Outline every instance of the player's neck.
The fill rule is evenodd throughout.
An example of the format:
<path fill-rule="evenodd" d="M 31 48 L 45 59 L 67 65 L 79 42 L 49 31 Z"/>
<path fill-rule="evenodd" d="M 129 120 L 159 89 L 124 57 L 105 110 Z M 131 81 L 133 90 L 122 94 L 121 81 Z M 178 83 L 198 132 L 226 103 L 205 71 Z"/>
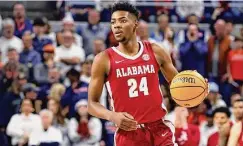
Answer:
<path fill-rule="evenodd" d="M 137 54 L 139 50 L 139 45 L 136 39 L 137 38 L 133 39 L 132 39 L 127 42 L 123 43 L 119 43 L 119 47 L 118 45 L 119 50 L 125 54 L 130 55 L 128 56 L 133 56 Z"/>

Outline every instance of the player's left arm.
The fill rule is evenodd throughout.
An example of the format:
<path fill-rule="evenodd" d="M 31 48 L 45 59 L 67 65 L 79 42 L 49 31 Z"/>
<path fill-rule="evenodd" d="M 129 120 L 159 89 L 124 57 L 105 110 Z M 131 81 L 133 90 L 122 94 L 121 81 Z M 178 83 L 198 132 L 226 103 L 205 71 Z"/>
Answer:
<path fill-rule="evenodd" d="M 240 122 L 236 123 L 235 123 L 231 129 L 229 138 L 227 146 L 237 146 L 238 140 L 239 139 L 242 127 L 242 123 Z"/>
<path fill-rule="evenodd" d="M 176 68 L 175 68 L 173 64 L 170 56 L 168 51 L 157 44 L 155 43 L 151 43 L 151 45 L 155 55 L 157 61 L 160 66 L 161 71 L 163 74 L 168 83 L 170 83 L 174 77 L 178 72 Z"/>

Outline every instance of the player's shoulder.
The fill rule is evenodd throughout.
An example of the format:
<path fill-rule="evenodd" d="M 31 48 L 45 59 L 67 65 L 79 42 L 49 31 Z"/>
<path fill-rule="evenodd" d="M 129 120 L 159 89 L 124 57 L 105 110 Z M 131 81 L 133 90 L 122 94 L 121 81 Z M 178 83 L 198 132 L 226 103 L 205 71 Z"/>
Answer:
<path fill-rule="evenodd" d="M 109 56 L 108 53 L 110 48 L 107 49 L 97 54 L 94 58 L 94 63 L 103 63 L 108 60 L 109 60 Z"/>

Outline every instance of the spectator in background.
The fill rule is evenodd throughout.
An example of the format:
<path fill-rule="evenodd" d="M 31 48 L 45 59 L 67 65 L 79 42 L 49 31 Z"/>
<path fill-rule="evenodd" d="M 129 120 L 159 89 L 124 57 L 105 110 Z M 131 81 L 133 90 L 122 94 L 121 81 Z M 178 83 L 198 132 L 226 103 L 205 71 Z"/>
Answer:
<path fill-rule="evenodd" d="M 56 66 L 57 66 L 55 62 L 54 63 L 55 49 L 51 44 L 44 46 L 43 51 L 44 53 L 43 54 L 44 62 L 42 63 L 40 63 L 34 66 L 34 78 L 37 83 L 41 85 L 46 84 L 49 82 L 48 79 L 48 75 L 49 69 L 51 69 L 55 67 Z"/>
<path fill-rule="evenodd" d="M 233 29 L 234 29 L 234 25 L 232 20 L 227 20 L 226 23 L 226 36 L 227 34 L 230 38 L 232 42 L 233 41 L 235 40 L 235 36 L 232 35 Z"/>
<path fill-rule="evenodd" d="M 219 93 L 219 86 L 214 82 L 209 82 L 209 93 L 207 97 L 207 99 L 209 99 L 211 105 L 213 110 L 219 107 L 226 107 L 226 105 L 225 101 L 221 99 L 221 95 Z"/>
<path fill-rule="evenodd" d="M 87 100 L 81 100 L 75 105 L 76 115 L 76 116 L 71 119 L 68 126 L 68 131 L 71 142 L 72 140 L 73 146 L 94 146 L 98 145 L 99 141 L 101 140 L 102 130 L 102 126 L 101 122 L 98 118 L 92 117 L 88 114 L 87 103 L 88 105 Z"/>
<path fill-rule="evenodd" d="M 14 48 L 9 48 L 7 54 L 8 61 L 12 61 L 17 62 L 19 61 L 19 55 L 16 49 Z M 20 63 L 18 63 L 19 65 L 19 72 L 24 73 L 27 77 L 28 79 L 28 73 L 29 75 L 28 68 L 26 66 Z"/>
<path fill-rule="evenodd" d="M 13 15 L 15 23 L 15 33 L 14 31 L 15 36 L 20 37 L 18 38 L 22 38 L 22 34 L 23 35 L 25 31 L 29 31 L 32 32 L 32 25 L 29 19 L 26 18 L 26 14 L 24 5 L 23 4 L 23 3 L 18 2 L 13 5 Z"/>
<path fill-rule="evenodd" d="M 228 135 L 229 137 L 230 129 L 232 125 L 230 122 L 230 114 L 231 114 L 228 108 L 226 107 L 218 107 L 220 108 L 216 108 L 213 113 L 214 121 L 215 126 L 218 128 L 218 131 L 211 135 L 208 140 L 207 145 L 208 146 L 212 146 L 223 145 L 221 144 L 225 139 L 227 142 Z"/>
<path fill-rule="evenodd" d="M 24 48 L 22 52 L 20 54 L 20 58 L 19 62 L 26 65 L 29 68 L 31 68 L 36 65 L 40 63 L 41 63 L 41 58 L 40 54 L 36 51 L 35 50 L 33 47 L 32 42 L 32 37 L 30 33 L 24 33 L 22 38 L 24 46 Z"/>
<path fill-rule="evenodd" d="M 20 104 L 22 100 L 24 97 L 21 89 L 27 82 L 26 78 L 23 74 L 19 74 L 17 78 L 11 78 L 13 81 L 12 80 L 10 85 L 11 85 L 5 92 L 2 96 L 2 99 L 0 103 L 0 112 L 1 110 L 0 119 L 0 126 L 4 127 L 7 126 L 7 125 L 9 121 L 12 116 L 20 111 Z M 12 73 L 14 77 L 16 73 L 17 75 L 18 73 L 17 68 L 16 66 L 16 70 L 8 73 L 6 74 L 11 74 Z M 6 75 L 8 76 L 10 75 Z M 2 89 L 2 86 L 1 87 Z"/>
<path fill-rule="evenodd" d="M 153 32 L 151 32 L 153 33 L 149 36 L 158 42 L 162 42 L 164 39 L 164 37 L 166 29 L 169 25 L 169 18 L 167 14 L 160 14 L 162 15 L 158 16 L 157 22 L 158 20 L 158 30 L 157 30 Z"/>
<path fill-rule="evenodd" d="M 61 107 L 60 102 L 54 99 L 50 99 L 48 102 L 48 108 L 51 112 L 52 110 L 53 116 L 53 120 L 52 125 L 56 128 L 60 129 L 62 133 L 63 141 L 61 145 L 66 146 L 71 145 L 69 144 L 68 131 L 67 127 L 68 125 L 68 121 L 65 117 L 62 112 L 62 108 Z"/>
<path fill-rule="evenodd" d="M 106 38 L 108 31 L 108 29 L 104 26 L 100 24 L 100 13 L 98 11 L 91 9 L 93 10 L 89 10 L 88 15 L 88 24 L 81 28 L 80 33 L 83 38 L 85 54 L 88 55 L 94 53 L 93 46 L 93 41 L 97 38 Z"/>
<path fill-rule="evenodd" d="M 155 39 L 150 38 L 148 23 L 146 21 L 142 20 L 140 20 L 138 25 L 137 32 L 137 39 L 143 41 L 148 41 L 152 43 L 157 41 L 153 40 Z"/>
<path fill-rule="evenodd" d="M 35 50 L 36 51 L 41 55 L 43 55 L 43 49 L 45 45 L 52 44 L 52 42 L 45 34 L 45 25 L 46 25 L 43 19 L 44 18 L 38 17 L 34 19 L 33 24 L 33 30 L 34 34 L 33 41 L 33 46 Z"/>
<path fill-rule="evenodd" d="M 242 40 L 243 38 L 243 27 L 241 27 L 240 32 L 240 36 Z"/>
<path fill-rule="evenodd" d="M 200 128 L 200 142 L 199 146 L 207 146 L 207 142 L 209 137 L 210 136 L 217 131 L 217 129 L 213 122 L 213 112 L 212 110 L 208 110 L 206 113 L 207 120 L 201 124 L 199 128 Z"/>
<path fill-rule="evenodd" d="M 105 42 L 107 47 L 109 47 L 118 46 L 118 42 L 116 40 L 112 31 L 109 31 L 107 35 L 106 40 Z"/>
<path fill-rule="evenodd" d="M 212 81 L 213 81 L 220 85 L 221 81 L 226 79 L 227 77 L 226 73 L 227 59 L 228 52 L 230 51 L 230 47 L 231 41 L 228 35 L 226 35 L 226 24 L 224 20 L 220 19 L 216 21 L 215 26 L 215 35 L 211 36 L 208 41 L 208 60 L 207 64 L 208 66 L 209 80 Z"/>
<path fill-rule="evenodd" d="M 45 109 L 40 112 L 40 115 L 42 123 L 42 129 L 30 135 L 29 145 L 32 146 L 38 146 L 36 145 L 45 146 L 50 146 L 48 145 L 55 146 L 59 146 L 61 145 L 63 141 L 62 140 L 62 134 L 60 130 L 52 126 L 53 117 L 53 113 L 49 110 Z"/>
<path fill-rule="evenodd" d="M 74 37 L 72 32 L 67 30 L 63 32 L 63 36 L 64 42 L 60 47 L 56 48 L 55 55 L 55 59 L 54 57 L 55 62 L 63 63 L 64 67 L 63 69 L 66 70 L 71 69 L 69 68 L 73 65 L 76 65 L 83 61 L 84 61 L 85 57 L 85 53 L 83 49 L 74 44 Z"/>
<path fill-rule="evenodd" d="M 179 146 L 197 146 L 199 145 L 200 137 L 200 132 L 198 126 L 192 124 L 188 124 L 187 122 L 188 112 L 187 108 L 183 107 L 176 107 L 175 110 L 176 117 L 175 122 L 175 140 L 178 145 Z"/>
<path fill-rule="evenodd" d="M 3 36 L 1 36 L 0 41 L 0 62 L 1 60 L 4 64 L 8 61 L 7 57 L 7 53 L 9 48 L 15 48 L 18 53 L 20 53 L 22 51 L 23 47 L 22 40 L 15 36 L 14 37 L 14 33 L 15 25 L 13 20 L 9 18 L 7 18 L 3 20 Z"/>
<path fill-rule="evenodd" d="M 64 94 L 66 89 L 64 85 L 60 83 L 56 83 L 52 85 L 50 90 L 49 93 L 48 97 L 49 99 L 53 99 L 59 101 L 61 100 L 61 98 Z"/>
<path fill-rule="evenodd" d="M 231 113 L 234 113 L 230 115 L 232 116 L 230 118 L 233 124 L 235 124 L 237 120 L 236 121 L 235 113 L 233 111 L 233 105 L 235 101 L 241 99 L 242 98 L 240 94 L 236 93 L 233 93 L 230 98 L 231 102 L 231 105 L 229 109 Z"/>
<path fill-rule="evenodd" d="M 72 68 L 67 73 L 67 75 L 66 75 L 69 80 L 71 84 L 66 90 L 64 95 L 63 95 L 61 99 L 61 103 L 63 108 L 68 108 L 69 110 L 68 117 L 70 118 L 75 116 L 75 105 L 79 100 L 84 99 L 88 100 L 88 84 L 82 81 L 80 81 L 80 72 Z"/>
<path fill-rule="evenodd" d="M 190 24 L 188 27 L 187 35 L 188 41 L 186 41 L 182 44 L 180 45 L 179 52 L 180 59 L 181 65 L 181 70 L 197 70 L 201 75 L 206 76 L 206 59 L 208 50 L 207 45 L 206 43 L 199 39 L 199 33 L 198 26 L 194 24 Z"/>
<path fill-rule="evenodd" d="M 235 123 L 241 122 L 243 119 L 243 99 L 242 98 L 235 100 L 233 103 L 232 112 L 234 116 L 234 118 L 232 122 Z"/>
<path fill-rule="evenodd" d="M 75 43 L 78 47 L 83 48 L 83 39 L 80 35 L 75 32 L 76 30 L 75 23 L 72 17 L 68 12 L 64 18 L 63 17 L 62 24 L 62 31 L 69 31 L 73 32 L 74 38 L 74 45 Z M 54 33 L 50 33 L 49 36 L 53 42 L 54 47 L 55 46 L 58 46 L 63 45 L 63 39 L 62 32 L 58 32 L 56 33 L 52 32 Z"/>
<path fill-rule="evenodd" d="M 187 32 L 188 34 L 188 29 L 191 24 L 193 24 L 197 25 L 198 29 L 198 39 L 203 40 L 201 41 L 207 42 L 209 37 L 209 31 L 206 31 L 199 28 L 199 21 L 200 21 L 198 16 L 194 14 L 191 14 L 187 16 L 187 23 L 188 27 L 186 29 L 182 30 L 179 31 L 178 36 L 178 40 L 177 44 L 179 45 L 189 40 L 188 37 Z"/>
<path fill-rule="evenodd" d="M 32 114 L 32 113 L 34 110 L 32 102 L 30 99 L 23 99 L 21 106 L 21 112 L 22 113 L 13 115 L 7 127 L 7 133 L 10 137 L 11 135 L 12 140 L 11 144 L 14 146 L 23 146 L 28 144 L 29 138 L 29 137 L 33 132 L 38 131 L 41 129 L 41 120 L 39 116 L 39 115 Z"/>
<path fill-rule="evenodd" d="M 47 81 L 49 81 L 45 83 L 40 85 L 40 90 L 38 94 L 38 100 L 42 101 L 41 102 L 41 105 L 42 109 L 47 107 L 47 105 L 48 99 L 52 98 L 48 95 L 51 93 L 51 89 L 54 84 L 60 84 L 58 83 L 62 81 L 61 80 L 60 69 L 53 67 L 55 68 L 52 68 L 48 69 Z M 58 98 L 56 97 L 57 95 L 54 97 L 59 100 L 60 100 L 61 96 L 62 95 L 58 95 Z"/>
<path fill-rule="evenodd" d="M 94 49 L 93 47 L 94 53 L 87 56 L 87 58 L 93 58 L 98 54 L 106 49 L 106 46 L 104 40 L 101 38 L 97 38 L 93 41 L 93 45 Z"/>
<path fill-rule="evenodd" d="M 24 96 L 26 99 L 30 99 L 34 105 L 33 104 L 36 113 L 39 113 L 41 109 L 41 101 L 37 99 L 37 95 L 38 95 L 37 93 L 39 92 L 39 88 L 35 85 L 31 83 L 29 83 L 25 84 L 22 88 L 22 91 Z"/>
<path fill-rule="evenodd" d="M 237 37 L 234 42 L 233 45 L 233 50 L 230 51 L 228 55 L 227 63 L 227 67 L 228 81 L 233 87 L 233 92 L 237 92 L 240 93 L 240 89 L 242 85 L 243 87 L 243 66 L 243 39 L 241 39 Z"/>

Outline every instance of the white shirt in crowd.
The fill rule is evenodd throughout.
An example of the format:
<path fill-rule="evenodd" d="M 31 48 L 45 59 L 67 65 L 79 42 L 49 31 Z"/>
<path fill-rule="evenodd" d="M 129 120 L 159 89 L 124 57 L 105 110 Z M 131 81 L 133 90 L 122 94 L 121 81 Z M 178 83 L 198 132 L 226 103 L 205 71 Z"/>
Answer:
<path fill-rule="evenodd" d="M 74 57 L 78 57 L 81 61 L 81 62 L 85 60 L 85 53 L 83 49 L 83 48 L 78 47 L 78 46 L 74 44 L 69 48 L 67 48 L 62 45 L 62 46 L 56 48 L 55 53 L 55 59 L 53 59 L 57 62 L 59 62 L 61 58 L 69 59 Z"/>
<path fill-rule="evenodd" d="M 212 104 L 211 102 L 212 107 L 212 111 L 213 110 L 220 107 L 226 107 L 226 104 L 224 100 L 220 98 L 218 98 L 215 104 Z"/>
<path fill-rule="evenodd" d="M 7 134 L 12 137 L 12 145 L 17 145 L 20 141 L 24 135 L 26 133 L 31 134 L 35 132 L 40 130 L 42 126 L 40 117 L 38 116 L 40 115 L 31 114 L 28 116 L 23 115 L 25 114 L 16 114 L 14 115 L 13 115 L 7 127 Z"/>
<path fill-rule="evenodd" d="M 1 60 L 4 64 L 8 61 L 7 56 L 8 49 L 11 47 L 11 48 L 15 48 L 16 49 L 18 53 L 22 52 L 23 49 L 23 45 L 22 40 L 15 36 L 14 36 L 10 39 L 8 39 L 3 36 L 0 39 L 0 46 L 1 58 L 0 62 Z"/>
<path fill-rule="evenodd" d="M 217 132 L 217 127 L 214 126 L 210 127 L 207 126 L 207 122 L 203 122 L 200 126 L 199 128 L 200 130 L 200 141 L 199 146 L 207 146 L 208 138 L 213 134 L 216 132 Z"/>
<path fill-rule="evenodd" d="M 83 139 L 81 142 L 81 138 L 79 134 L 77 132 L 79 122 L 75 119 L 77 118 L 72 118 L 69 123 L 68 128 L 68 134 L 70 139 L 73 143 L 73 146 L 98 146 L 100 139 L 101 141 L 102 131 L 102 125 L 101 121 L 97 118 L 92 117 L 89 121 L 88 123 L 88 127 L 90 131 L 90 137 L 87 139 Z"/>
<path fill-rule="evenodd" d="M 61 131 L 59 130 L 61 129 L 58 129 L 52 126 L 50 126 L 46 131 L 43 129 L 36 132 L 30 135 L 29 144 L 29 146 L 35 145 L 39 145 L 44 143 L 47 144 L 57 143 L 62 144 L 62 140 L 63 140 Z"/>

